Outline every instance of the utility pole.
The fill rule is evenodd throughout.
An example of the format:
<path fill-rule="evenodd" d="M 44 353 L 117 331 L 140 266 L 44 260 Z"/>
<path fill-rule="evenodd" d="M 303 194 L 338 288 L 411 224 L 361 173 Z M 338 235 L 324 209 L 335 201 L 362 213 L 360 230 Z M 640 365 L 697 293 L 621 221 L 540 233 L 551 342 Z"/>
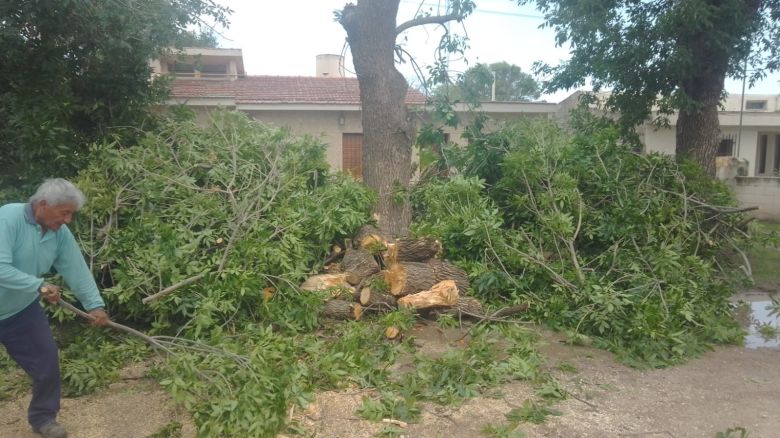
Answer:
<path fill-rule="evenodd" d="M 740 158 L 741 142 L 741 137 L 743 125 L 744 102 L 745 98 L 745 89 L 747 74 L 747 64 L 749 53 L 745 58 L 743 72 L 743 78 L 741 100 L 740 106 L 739 125 L 738 131 L 736 152 L 735 156 L 738 160 Z"/>
<path fill-rule="evenodd" d="M 491 101 L 495 101 L 496 99 L 496 73 L 495 71 L 491 71 L 493 78 L 492 88 L 491 95 Z"/>

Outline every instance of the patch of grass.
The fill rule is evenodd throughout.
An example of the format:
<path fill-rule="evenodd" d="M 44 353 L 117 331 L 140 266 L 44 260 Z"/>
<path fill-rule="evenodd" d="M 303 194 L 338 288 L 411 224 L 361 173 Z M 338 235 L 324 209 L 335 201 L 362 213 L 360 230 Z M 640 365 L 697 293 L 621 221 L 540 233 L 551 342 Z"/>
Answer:
<path fill-rule="evenodd" d="M 778 327 L 777 327 L 770 323 L 757 323 L 757 332 L 761 335 L 763 339 L 768 340 L 777 338 L 778 334 Z"/>
<path fill-rule="evenodd" d="M 717 432 L 714 438 L 748 438 L 750 435 L 748 431 L 743 427 L 733 427 L 735 428 L 730 428 L 725 431 Z"/>
<path fill-rule="evenodd" d="M 747 251 L 747 257 L 751 264 L 753 276 L 756 286 L 761 287 L 774 289 L 780 287 L 780 274 L 777 269 L 780 264 L 780 248 L 777 243 L 780 242 L 780 223 L 766 222 L 759 222 L 751 225 L 751 230 L 756 240 L 756 245 Z"/>
<path fill-rule="evenodd" d="M 558 364 L 557 368 L 561 371 L 572 374 L 574 374 L 578 373 L 578 369 L 572 364 L 568 362 L 564 361 L 563 361 Z"/>
<path fill-rule="evenodd" d="M 182 438 L 182 424 L 178 422 L 172 422 L 167 424 L 162 427 L 156 432 L 148 436 L 147 438 Z"/>
<path fill-rule="evenodd" d="M 513 424 L 524 423 L 543 424 L 549 415 L 562 415 L 560 411 L 554 410 L 544 403 L 539 403 L 528 399 L 523 402 L 521 407 L 512 409 L 509 413 L 506 414 L 506 418 Z"/>
<path fill-rule="evenodd" d="M 31 385 L 31 381 L 21 369 L 7 354 L 4 349 L 0 351 L 0 401 L 9 400 L 29 390 Z"/>
<path fill-rule="evenodd" d="M 501 425 L 487 425 L 482 431 L 483 435 L 493 438 L 524 438 L 527 436 L 525 432 L 517 427 L 519 426 Z"/>

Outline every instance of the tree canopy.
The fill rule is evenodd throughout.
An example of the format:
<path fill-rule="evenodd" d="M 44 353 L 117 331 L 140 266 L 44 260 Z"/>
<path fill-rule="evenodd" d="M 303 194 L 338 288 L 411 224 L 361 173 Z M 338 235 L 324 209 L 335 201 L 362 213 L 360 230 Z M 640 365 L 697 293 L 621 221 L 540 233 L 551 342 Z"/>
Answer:
<path fill-rule="evenodd" d="M 752 80 L 762 77 L 766 72 L 780 69 L 780 0 L 686 0 L 675 2 L 656 0 L 639 2 L 624 0 L 605 3 L 597 0 L 518 0 L 521 4 L 534 2 L 545 15 L 545 25 L 556 30 L 556 44 L 571 44 L 571 59 L 557 66 L 542 66 L 540 70 L 551 78 L 545 85 L 547 90 L 567 89 L 583 85 L 590 78 L 595 90 L 611 89 L 611 94 L 606 103 L 608 108 L 619 112 L 624 127 L 630 128 L 647 120 L 655 107 L 662 117 L 679 110 L 676 148 L 678 156 L 688 156 L 697 160 L 710 174 L 714 174 L 714 158 L 719 130 L 716 108 L 722 98 L 725 77 L 741 77 L 746 56 Z"/>
<path fill-rule="evenodd" d="M 532 101 L 540 97 L 540 86 L 532 75 L 522 71 L 521 67 L 505 62 L 498 62 L 490 64 L 479 63 L 471 67 L 458 77 L 453 87 L 446 85 L 437 88 L 435 93 L 444 93 L 451 99 L 459 99 L 469 101 L 488 101 L 493 99 L 493 85 L 495 79 L 495 101 Z"/>
<path fill-rule="evenodd" d="M 175 44 L 180 34 L 192 35 L 186 30 L 206 17 L 222 25 L 227 24 L 228 9 L 205 0 L 143 0 L 131 2 L 100 1 L 95 2 L 47 0 L 29 1 L 11 0 L 0 3 L 0 102 L 0 171 L 6 183 L 20 184 L 49 175 L 69 175 L 81 166 L 90 142 L 111 136 L 120 141 L 144 126 L 150 104 L 161 100 L 164 95 L 163 82 L 152 84 L 149 60 L 159 54 L 162 49 Z"/>

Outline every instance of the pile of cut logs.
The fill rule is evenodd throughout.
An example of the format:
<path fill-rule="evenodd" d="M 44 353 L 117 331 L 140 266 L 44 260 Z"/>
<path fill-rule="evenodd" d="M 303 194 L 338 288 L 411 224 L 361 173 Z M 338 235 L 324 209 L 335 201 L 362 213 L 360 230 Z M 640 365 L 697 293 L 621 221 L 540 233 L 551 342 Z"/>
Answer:
<path fill-rule="evenodd" d="M 341 258 L 341 262 L 326 265 L 326 273 L 310 277 L 301 285 L 301 289 L 309 291 L 336 290 L 342 293 L 327 301 L 323 309 L 323 316 L 328 318 L 360 320 L 365 312 L 379 313 L 392 311 L 400 307 L 414 309 L 422 314 L 449 314 L 479 318 L 484 316 L 482 305 L 477 299 L 464 295 L 469 286 L 467 274 L 461 268 L 441 259 L 442 245 L 438 240 L 426 237 L 414 239 L 408 238 L 389 243 L 376 235 L 368 235 L 353 245 L 347 245 L 347 249 L 334 251 L 330 259 Z"/>

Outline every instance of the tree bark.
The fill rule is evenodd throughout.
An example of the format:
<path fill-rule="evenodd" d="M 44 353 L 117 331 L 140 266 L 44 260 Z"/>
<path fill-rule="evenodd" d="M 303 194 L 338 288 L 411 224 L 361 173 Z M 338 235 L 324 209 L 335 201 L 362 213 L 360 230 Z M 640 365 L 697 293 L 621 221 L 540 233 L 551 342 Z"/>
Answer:
<path fill-rule="evenodd" d="M 468 290 L 470 286 L 467 273 L 462 269 L 446 261 L 435 259 L 430 259 L 427 263 L 433 271 L 434 278 L 436 281 L 440 281 L 450 279 L 455 281 L 458 288 L 462 293 Z"/>
<path fill-rule="evenodd" d="M 389 264 L 405 261 L 411 261 L 422 262 L 436 257 L 442 254 L 442 243 L 435 239 L 430 237 L 422 237 L 424 238 L 413 239 L 407 238 L 399 239 L 392 244 L 388 244 L 387 253 L 386 258 Z"/>
<path fill-rule="evenodd" d="M 701 26 L 698 31 L 686 31 L 677 41 L 679 51 L 690 55 L 688 72 L 680 83 L 680 90 L 694 103 L 680 108 L 676 131 L 676 157 L 681 158 L 689 158 L 699 163 L 708 176 L 714 177 L 716 172 L 715 161 L 720 133 L 718 114 L 718 106 L 721 100 L 725 81 L 734 47 L 740 44 L 743 32 L 732 32 L 717 42 L 712 39 L 712 30 L 707 27 Z M 755 22 L 761 2 L 756 0 L 747 0 L 740 4 L 745 10 L 731 13 L 729 17 L 720 16 L 721 20 L 716 16 L 714 26 L 725 25 L 747 30 Z M 705 3 L 721 11 L 723 6 L 719 0 L 705 0 Z"/>
<path fill-rule="evenodd" d="M 406 262 L 391 265 L 388 270 L 384 271 L 384 278 L 389 287 L 389 291 L 391 295 L 398 297 L 419 292 L 430 288 L 440 281 L 435 278 L 433 269 L 429 264 L 417 262 Z"/>
<path fill-rule="evenodd" d="M 342 11 L 340 22 L 346 31 L 360 88 L 362 108 L 363 144 L 363 181 L 369 187 L 377 191 L 379 198 L 374 210 L 378 216 L 378 228 L 384 237 L 406 236 L 411 218 L 411 209 L 407 193 L 412 173 L 411 157 L 414 127 L 408 115 L 405 100 L 409 85 L 395 66 L 396 18 L 400 0 L 360 0 L 355 4 L 347 4 Z"/>
<path fill-rule="evenodd" d="M 322 315 L 327 318 L 343 320 L 360 320 L 363 312 L 363 307 L 359 304 L 342 300 L 334 299 L 325 302 L 322 311 Z"/>
<path fill-rule="evenodd" d="M 346 248 L 342 262 L 342 269 L 346 274 L 346 281 L 352 285 L 357 285 L 367 277 L 376 273 L 380 270 L 379 266 L 371 253 L 364 249 L 358 249 Z"/>

